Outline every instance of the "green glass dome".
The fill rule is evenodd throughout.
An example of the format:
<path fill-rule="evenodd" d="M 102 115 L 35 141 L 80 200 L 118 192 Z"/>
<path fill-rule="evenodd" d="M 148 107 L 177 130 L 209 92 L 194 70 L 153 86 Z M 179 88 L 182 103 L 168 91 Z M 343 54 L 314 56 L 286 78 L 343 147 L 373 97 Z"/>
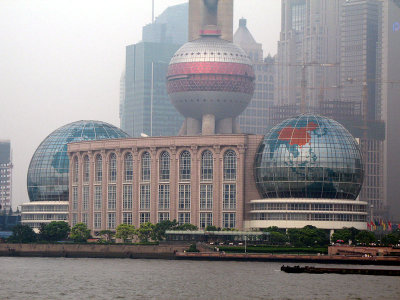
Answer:
<path fill-rule="evenodd" d="M 30 201 L 68 201 L 68 183 L 69 161 L 67 153 L 67 143 L 89 140 L 94 140 L 124 138 L 129 136 L 120 129 L 112 125 L 98 121 L 77 121 L 61 127 L 53 132 L 39 145 L 32 158 L 29 167 L 27 177 L 27 188 Z"/>

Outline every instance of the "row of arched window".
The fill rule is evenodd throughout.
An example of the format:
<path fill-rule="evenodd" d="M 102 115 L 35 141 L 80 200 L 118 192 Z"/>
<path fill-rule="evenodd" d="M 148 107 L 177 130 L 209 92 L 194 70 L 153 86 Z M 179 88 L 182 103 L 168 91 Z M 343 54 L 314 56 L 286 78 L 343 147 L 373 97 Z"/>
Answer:
<path fill-rule="evenodd" d="M 224 153 L 223 162 L 223 179 L 229 181 L 236 180 L 237 162 L 237 157 L 235 151 L 229 150 Z M 212 181 L 214 168 L 212 151 L 206 150 L 202 152 L 200 172 L 201 181 Z M 181 152 L 179 160 L 179 181 L 190 181 L 191 177 L 191 153 L 186 150 Z M 159 160 L 159 182 L 168 182 L 170 178 L 170 155 L 167 151 L 163 151 L 160 155 Z M 141 166 L 140 177 L 142 182 L 150 181 L 151 169 L 151 158 L 150 153 L 146 151 L 141 156 Z M 128 182 L 133 180 L 133 157 L 131 152 L 124 155 L 123 169 L 124 167 L 123 177 L 124 181 Z M 117 157 L 115 153 L 112 153 L 109 158 L 108 173 L 108 181 L 112 183 L 117 181 Z M 101 154 L 95 155 L 94 182 L 101 182 L 103 178 L 103 159 Z M 89 182 L 90 174 L 90 163 L 89 156 L 85 155 L 83 161 L 83 182 Z M 78 180 L 79 168 L 78 159 L 75 155 L 73 163 L 73 182 L 77 184 Z"/>

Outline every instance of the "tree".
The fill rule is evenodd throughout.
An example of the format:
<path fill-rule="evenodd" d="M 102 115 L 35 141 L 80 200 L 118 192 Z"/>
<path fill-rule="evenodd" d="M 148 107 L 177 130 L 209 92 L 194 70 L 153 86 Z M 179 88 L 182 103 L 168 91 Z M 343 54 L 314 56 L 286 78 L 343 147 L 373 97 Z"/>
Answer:
<path fill-rule="evenodd" d="M 356 241 L 359 243 L 363 244 L 367 244 L 367 245 L 376 241 L 376 237 L 375 236 L 372 232 L 363 230 L 364 231 L 360 231 L 356 236 Z"/>
<path fill-rule="evenodd" d="M 29 243 L 34 242 L 38 239 L 36 234 L 30 226 L 26 225 L 18 224 L 12 228 L 12 234 L 8 239 L 9 242 L 14 243 Z"/>
<path fill-rule="evenodd" d="M 284 234 L 278 231 L 271 231 L 273 232 L 269 232 L 269 239 L 272 245 L 273 244 L 282 245 L 286 243 L 288 240 L 286 234 Z"/>
<path fill-rule="evenodd" d="M 100 236 L 105 237 L 106 242 L 110 242 L 112 241 L 112 237 L 116 234 L 113 231 L 109 230 L 101 230 L 99 233 Z"/>
<path fill-rule="evenodd" d="M 160 241 L 164 239 L 165 239 L 165 234 L 166 230 L 171 230 L 177 226 L 177 224 L 176 220 L 171 221 L 169 220 L 164 220 L 164 221 L 157 223 L 154 228 L 151 238 L 156 241 Z"/>
<path fill-rule="evenodd" d="M 116 237 L 122 239 L 124 243 L 128 240 L 127 239 L 131 238 L 136 234 L 136 230 L 134 226 L 133 225 L 123 224 L 123 223 L 119 225 L 116 230 Z"/>
<path fill-rule="evenodd" d="M 155 225 L 149 222 L 146 222 L 141 224 L 138 230 L 138 236 L 141 242 L 144 243 L 148 242 L 150 237 L 152 236 L 155 226 Z"/>
<path fill-rule="evenodd" d="M 291 244 L 297 247 L 306 246 L 321 246 L 329 244 L 329 238 L 327 233 L 323 230 L 310 225 L 308 225 L 300 229 L 289 229 L 288 234 L 289 240 Z"/>
<path fill-rule="evenodd" d="M 399 236 L 398 236 L 395 234 L 391 233 L 386 235 L 382 238 L 382 243 L 385 245 L 395 245 L 399 243 L 400 241 Z"/>
<path fill-rule="evenodd" d="M 198 230 L 198 227 L 192 224 L 186 223 L 185 224 L 179 225 L 178 226 L 174 228 L 174 230 L 187 231 L 193 231 Z"/>
<path fill-rule="evenodd" d="M 222 229 L 215 227 L 217 226 L 211 225 L 210 227 L 210 225 L 206 227 L 205 230 L 206 231 L 219 231 Z"/>
<path fill-rule="evenodd" d="M 53 221 L 49 223 L 49 224 L 41 226 L 39 236 L 41 240 L 46 241 L 57 241 L 67 239 L 70 232 L 70 227 L 67 222 L 61 221 Z"/>
<path fill-rule="evenodd" d="M 86 242 L 89 237 L 90 239 L 90 231 L 85 223 L 77 223 L 71 230 L 71 232 L 70 237 L 76 242 Z"/>
<path fill-rule="evenodd" d="M 341 241 L 345 242 L 343 243 L 348 243 L 350 239 L 351 240 L 354 241 L 351 230 L 348 228 L 345 228 L 336 230 L 335 231 L 332 235 L 332 242 Z"/>

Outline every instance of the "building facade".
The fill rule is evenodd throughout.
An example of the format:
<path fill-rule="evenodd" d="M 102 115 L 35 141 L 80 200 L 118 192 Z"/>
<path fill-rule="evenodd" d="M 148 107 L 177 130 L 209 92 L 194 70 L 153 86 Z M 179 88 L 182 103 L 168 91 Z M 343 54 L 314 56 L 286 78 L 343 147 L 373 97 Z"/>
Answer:
<path fill-rule="evenodd" d="M 12 206 L 12 172 L 11 149 L 11 144 L 9 140 L 0 140 L 0 210 L 4 210 L 8 212 Z"/>
<path fill-rule="evenodd" d="M 238 121 L 240 128 L 243 133 L 256 134 L 266 134 L 269 122 L 269 108 L 273 105 L 274 97 L 275 69 L 276 70 L 275 59 L 269 55 L 264 59 L 262 45 L 256 42 L 247 27 L 247 19 L 239 19 L 239 27 L 234 36 L 234 43 L 241 47 L 248 55 L 253 63 L 253 67 L 255 74 L 255 88 L 252 100 L 251 101 L 243 113 L 238 117 Z"/>
<path fill-rule="evenodd" d="M 180 137 L 124 139 L 100 143 L 93 142 L 69 144 L 69 154 L 71 159 L 70 204 L 70 222 L 72 226 L 78 222 L 84 222 L 95 232 L 106 229 L 114 230 L 121 223 L 132 224 L 137 227 L 144 222 L 156 223 L 165 220 L 177 220 L 179 224 L 190 223 L 202 228 L 211 225 L 224 228 L 244 228 L 245 199 L 257 198 L 258 194 L 255 185 L 252 169 L 255 154 L 262 137 L 257 135 L 219 135 L 215 136 Z"/>

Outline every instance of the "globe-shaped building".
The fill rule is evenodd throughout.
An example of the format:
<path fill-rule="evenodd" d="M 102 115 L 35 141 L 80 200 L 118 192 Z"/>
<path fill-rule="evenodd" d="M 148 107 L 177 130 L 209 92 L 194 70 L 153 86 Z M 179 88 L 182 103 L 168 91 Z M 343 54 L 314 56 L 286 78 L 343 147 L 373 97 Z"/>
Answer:
<path fill-rule="evenodd" d="M 364 230 L 366 219 L 366 203 L 357 199 L 362 186 L 364 173 L 360 148 L 353 136 L 339 123 L 329 118 L 311 114 L 304 114 L 286 120 L 272 128 L 264 138 L 258 149 L 255 160 L 255 180 L 260 195 L 263 199 L 251 200 L 251 219 L 249 227 L 259 227 L 278 226 L 284 228 L 296 228 L 308 225 L 312 225 L 322 228 L 330 228 L 355 227 Z"/>
<path fill-rule="evenodd" d="M 69 159 L 67 153 L 67 144 L 73 142 L 93 140 L 125 138 L 129 136 L 117 127 L 100 121 L 78 121 L 66 125 L 59 128 L 46 137 L 36 150 L 31 160 L 28 171 L 27 178 L 27 188 L 30 201 L 68 201 L 68 187 Z"/>
<path fill-rule="evenodd" d="M 170 62 L 167 75 L 167 90 L 172 103 L 179 112 L 187 118 L 202 123 L 203 133 L 211 134 L 216 133 L 233 133 L 234 118 L 244 111 L 253 96 L 255 75 L 252 67 L 252 63 L 245 51 L 236 45 L 220 38 L 218 30 L 202 31 L 202 37 L 185 44 L 175 53 Z"/>
<path fill-rule="evenodd" d="M 258 188 L 264 198 L 285 198 L 289 197 L 304 198 L 356 199 L 360 191 L 363 180 L 363 168 L 360 148 L 354 138 L 344 127 L 334 120 L 312 114 L 306 114 L 288 119 L 274 127 L 265 137 L 258 151 L 256 158 L 256 180 Z"/>

